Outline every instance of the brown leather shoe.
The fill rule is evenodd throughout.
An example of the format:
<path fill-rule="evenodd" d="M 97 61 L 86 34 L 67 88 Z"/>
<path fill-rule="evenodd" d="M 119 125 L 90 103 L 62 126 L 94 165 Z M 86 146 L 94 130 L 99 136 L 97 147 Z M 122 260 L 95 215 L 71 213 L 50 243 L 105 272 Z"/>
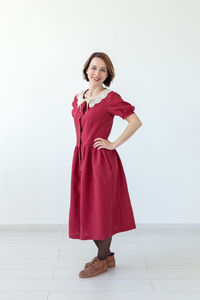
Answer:
<path fill-rule="evenodd" d="M 107 263 L 108 267 L 114 267 L 115 265 L 115 259 L 114 254 L 116 253 L 112 253 L 108 256 L 107 257 Z"/>
<path fill-rule="evenodd" d="M 114 267 L 115 265 L 115 259 L 114 254 L 116 253 L 110 252 L 112 253 L 108 256 L 107 257 L 107 263 L 108 267 Z M 86 263 L 84 267 L 86 267 L 90 265 L 91 263 L 97 259 L 97 257 L 94 257 L 90 262 Z"/>
<path fill-rule="evenodd" d="M 79 277 L 84 278 L 86 278 L 96 276 L 102 273 L 107 271 L 108 267 L 107 264 L 107 258 L 102 260 L 98 259 L 100 258 L 96 258 L 79 273 Z"/>

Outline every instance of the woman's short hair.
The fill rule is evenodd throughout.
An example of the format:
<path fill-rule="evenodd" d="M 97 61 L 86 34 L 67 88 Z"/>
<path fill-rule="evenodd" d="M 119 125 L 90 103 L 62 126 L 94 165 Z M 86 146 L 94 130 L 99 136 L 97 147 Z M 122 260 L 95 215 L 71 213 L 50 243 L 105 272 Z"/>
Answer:
<path fill-rule="evenodd" d="M 104 80 L 103 84 L 108 87 L 110 86 L 112 80 L 114 79 L 115 75 L 114 68 L 112 63 L 110 59 L 107 54 L 106 54 L 102 52 L 95 52 L 93 53 L 92 53 L 85 63 L 84 65 L 83 74 L 83 78 L 87 81 L 89 81 L 89 79 L 86 72 L 92 59 L 95 57 L 99 57 L 99 58 L 103 59 L 107 67 L 108 75 L 106 79 Z"/>

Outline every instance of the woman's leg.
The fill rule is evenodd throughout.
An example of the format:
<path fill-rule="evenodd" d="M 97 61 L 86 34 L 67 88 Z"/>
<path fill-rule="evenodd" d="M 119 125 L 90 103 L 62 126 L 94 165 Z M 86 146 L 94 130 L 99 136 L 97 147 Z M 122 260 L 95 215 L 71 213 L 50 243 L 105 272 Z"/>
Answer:
<path fill-rule="evenodd" d="M 103 240 L 94 240 L 95 243 L 98 248 L 98 253 L 97 257 L 101 260 L 105 259 L 108 256 L 113 252 L 110 252 L 110 248 L 112 237 L 112 235 L 110 238 Z"/>
<path fill-rule="evenodd" d="M 99 246 L 98 241 L 98 240 L 93 240 L 97 247 L 98 248 L 99 248 L 98 244 Z"/>

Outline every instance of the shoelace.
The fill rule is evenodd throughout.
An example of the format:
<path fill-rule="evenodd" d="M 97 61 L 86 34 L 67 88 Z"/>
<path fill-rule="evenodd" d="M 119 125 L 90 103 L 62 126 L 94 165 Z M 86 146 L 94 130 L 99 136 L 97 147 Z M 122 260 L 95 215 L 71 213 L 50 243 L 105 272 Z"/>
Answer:
<path fill-rule="evenodd" d="M 98 257 L 94 257 L 91 261 L 85 264 L 85 267 L 89 266 L 91 264 L 98 259 L 96 258 Z M 113 256 L 114 258 L 113 254 L 114 256 L 114 252 L 111 252 L 111 254 L 107 256 L 109 257 Z"/>
<path fill-rule="evenodd" d="M 99 262 L 96 260 L 95 260 L 92 262 L 91 263 L 88 267 L 90 269 L 95 269 L 99 266 Z"/>
<path fill-rule="evenodd" d="M 93 262 L 97 260 L 97 257 L 94 257 L 91 261 L 85 264 L 85 266 L 88 266 L 93 263 Z"/>

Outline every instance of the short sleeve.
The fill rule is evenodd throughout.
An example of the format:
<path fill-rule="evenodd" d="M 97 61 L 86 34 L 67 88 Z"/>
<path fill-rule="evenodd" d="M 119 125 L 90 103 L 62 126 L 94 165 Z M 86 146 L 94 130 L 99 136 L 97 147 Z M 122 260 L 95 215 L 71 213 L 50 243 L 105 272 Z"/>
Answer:
<path fill-rule="evenodd" d="M 108 107 L 107 105 L 108 112 L 112 114 L 112 115 L 116 115 L 119 116 L 124 119 L 130 115 L 134 113 L 135 107 L 130 103 L 126 101 L 124 101 L 118 93 L 115 92 L 110 95 L 108 102 Z"/>

